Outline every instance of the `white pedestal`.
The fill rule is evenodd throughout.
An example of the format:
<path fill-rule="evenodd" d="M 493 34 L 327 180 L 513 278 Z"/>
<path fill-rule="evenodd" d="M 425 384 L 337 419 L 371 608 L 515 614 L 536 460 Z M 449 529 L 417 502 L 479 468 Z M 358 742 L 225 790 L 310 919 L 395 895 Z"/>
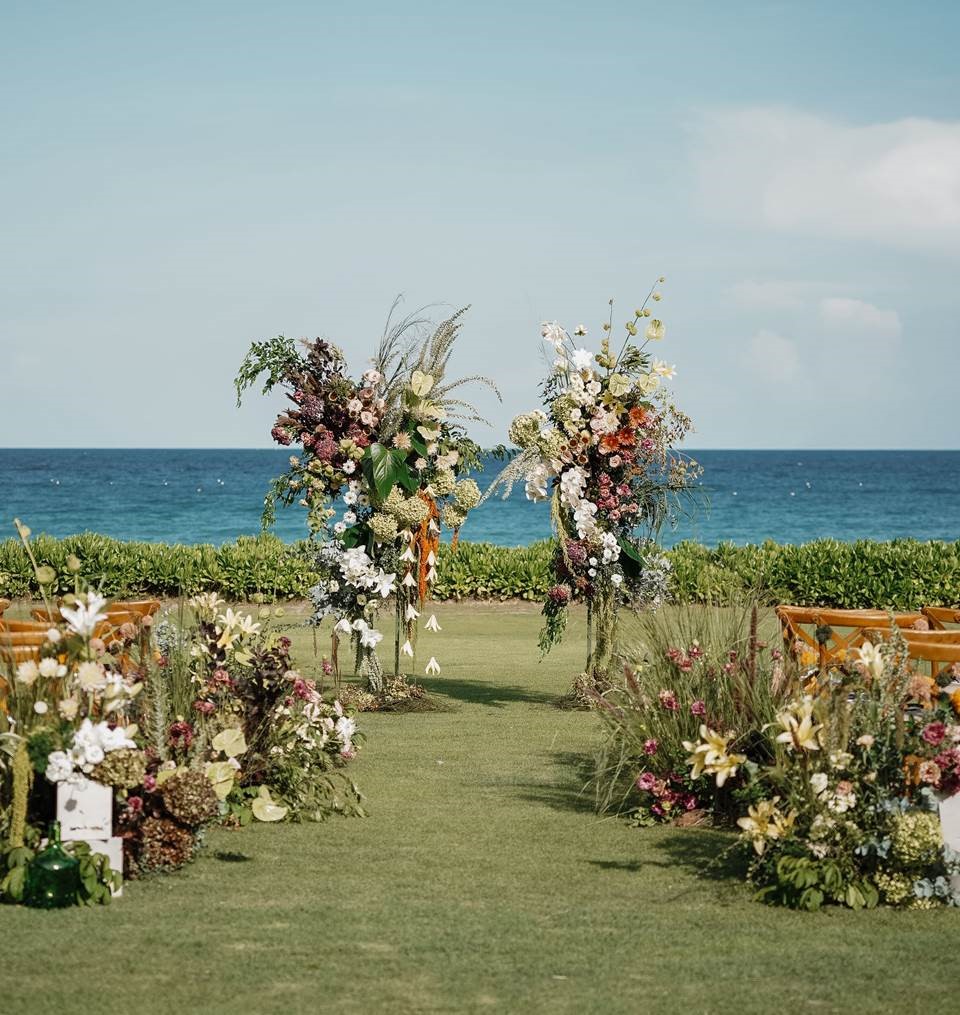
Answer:
<path fill-rule="evenodd" d="M 944 843 L 954 850 L 960 852 L 960 791 L 948 797 L 940 797 L 939 812 Z M 953 875 L 950 880 L 954 890 L 960 890 L 960 875 Z"/>
<path fill-rule="evenodd" d="M 80 841 L 85 842 L 93 853 L 103 854 L 108 857 L 110 869 L 122 877 L 123 873 L 123 839 L 119 837 L 111 837 L 103 840 L 91 839 L 80 839 L 60 840 L 64 845 Z M 122 881 L 120 886 L 112 890 L 112 897 L 122 896 Z M 40 842 L 41 848 L 47 845 L 49 840 L 45 838 Z"/>
<path fill-rule="evenodd" d="M 61 839 L 66 840 L 109 840 L 112 836 L 113 788 L 86 779 L 75 782 L 61 782 L 57 788 L 57 818 L 61 828 Z"/>

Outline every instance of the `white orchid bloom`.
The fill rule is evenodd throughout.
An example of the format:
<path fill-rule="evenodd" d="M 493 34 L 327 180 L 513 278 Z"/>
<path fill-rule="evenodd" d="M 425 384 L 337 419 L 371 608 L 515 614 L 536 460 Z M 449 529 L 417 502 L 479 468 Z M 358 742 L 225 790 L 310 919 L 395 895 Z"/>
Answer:
<path fill-rule="evenodd" d="M 415 620 L 421 615 L 412 604 L 408 604 L 405 613 L 405 620 L 408 622 Z"/>
<path fill-rule="evenodd" d="M 409 639 L 405 641 L 400 650 L 402 654 L 412 658 L 414 657 L 414 651 L 411 643 Z"/>
<path fill-rule="evenodd" d="M 438 632 L 442 630 L 435 615 L 431 614 L 430 618 L 425 622 L 425 629 L 434 632 Z"/>
<path fill-rule="evenodd" d="M 435 657 L 431 657 L 425 669 L 425 675 L 439 675 L 441 671 L 438 663 Z"/>
<path fill-rule="evenodd" d="M 403 585 L 407 587 L 414 587 L 416 583 L 411 572 L 408 571 L 402 582 Z"/>
<path fill-rule="evenodd" d="M 407 549 L 400 555 L 400 560 L 406 562 L 414 562 L 416 558 L 413 552 L 412 546 L 408 545 Z"/>
<path fill-rule="evenodd" d="M 362 647 L 373 649 L 381 641 L 383 637 L 382 633 L 368 626 L 362 632 L 360 642 Z"/>
<path fill-rule="evenodd" d="M 430 567 L 430 568 L 426 575 L 426 581 L 430 583 L 434 582 L 436 579 L 436 571 L 435 567 Z"/>
<path fill-rule="evenodd" d="M 436 556 L 433 550 L 431 550 L 427 557 L 427 565 L 432 567 L 436 562 Z"/>

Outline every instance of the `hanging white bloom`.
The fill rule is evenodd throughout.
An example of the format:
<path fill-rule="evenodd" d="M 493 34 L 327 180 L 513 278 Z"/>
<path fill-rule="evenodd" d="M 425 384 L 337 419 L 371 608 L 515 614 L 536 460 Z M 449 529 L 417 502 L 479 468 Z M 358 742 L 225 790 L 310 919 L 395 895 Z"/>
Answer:
<path fill-rule="evenodd" d="M 440 527 L 437 523 L 435 519 L 431 518 L 428 524 L 428 531 L 435 535 L 440 533 Z"/>
<path fill-rule="evenodd" d="M 441 671 L 438 663 L 435 657 L 431 657 L 425 669 L 425 675 L 439 675 Z"/>
<path fill-rule="evenodd" d="M 438 632 L 442 630 L 435 615 L 431 614 L 430 618 L 425 622 L 425 629 L 434 632 Z"/>
<path fill-rule="evenodd" d="M 414 652 L 413 647 L 409 639 L 405 641 L 400 650 L 402 654 L 412 658 L 414 657 Z"/>
<path fill-rule="evenodd" d="M 415 620 L 421 615 L 419 613 L 412 604 L 408 604 L 405 613 L 405 620 L 408 622 Z"/>
<path fill-rule="evenodd" d="M 416 584 L 411 571 L 410 573 L 409 570 L 403 580 L 402 584 L 407 587 L 414 587 Z"/>
<path fill-rule="evenodd" d="M 436 562 L 436 558 L 435 554 L 432 549 L 428 554 L 426 562 L 428 566 L 433 566 Z"/>
<path fill-rule="evenodd" d="M 359 618 L 354 620 L 351 626 L 354 631 L 358 631 L 362 632 L 368 629 L 369 627 L 368 623 L 363 618 Z"/>
<path fill-rule="evenodd" d="M 382 633 L 368 626 L 362 632 L 360 642 L 362 647 L 373 649 L 381 641 L 383 637 Z"/>
<path fill-rule="evenodd" d="M 347 618 L 343 618 L 334 626 L 334 632 L 341 634 L 350 634 L 352 631 L 352 627 L 350 622 Z"/>
<path fill-rule="evenodd" d="M 400 560 L 404 562 L 411 562 L 415 561 L 415 556 L 413 552 L 412 546 L 409 545 L 400 557 Z"/>

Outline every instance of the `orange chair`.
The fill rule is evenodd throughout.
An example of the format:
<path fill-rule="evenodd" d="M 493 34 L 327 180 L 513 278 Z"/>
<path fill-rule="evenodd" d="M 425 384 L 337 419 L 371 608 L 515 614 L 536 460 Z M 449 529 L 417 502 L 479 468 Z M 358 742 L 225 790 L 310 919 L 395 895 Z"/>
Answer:
<path fill-rule="evenodd" d="M 5 611 L 11 604 L 10 599 L 0 598 L 0 616 L 1 618 Z"/>
<path fill-rule="evenodd" d="M 847 610 L 813 607 L 779 606 L 775 611 L 781 626 L 781 632 L 787 653 L 798 655 L 797 648 L 809 650 L 814 656 L 820 669 L 845 662 L 850 651 L 860 646 L 866 638 L 865 629 L 889 629 L 893 624 L 902 629 L 911 627 L 924 619 L 921 613 L 905 613 L 892 615 L 880 610 Z M 837 628 L 848 629 L 848 634 L 838 633 Z M 817 636 L 818 629 L 823 638 L 822 642 Z M 814 627 L 812 634 L 806 627 Z"/>
<path fill-rule="evenodd" d="M 901 635 L 907 646 L 909 657 L 914 660 L 929 662 L 931 667 L 931 676 L 936 677 L 941 669 L 960 662 L 960 630 L 954 631 L 937 630 L 929 631 L 901 630 Z M 873 629 L 866 632 L 867 636 L 876 641 L 883 640 L 890 634 L 890 628 L 883 630 Z"/>
<path fill-rule="evenodd" d="M 112 603 L 108 611 L 115 609 L 122 610 L 135 615 L 141 619 L 147 616 L 152 616 L 159 611 L 161 604 L 160 600 L 149 598 L 140 600 L 119 600 Z"/>
<path fill-rule="evenodd" d="M 44 634 L 49 630 L 51 624 L 43 622 L 24 620 L 16 620 L 5 618 L 0 621 L 0 628 L 4 629 L 10 632 L 24 633 L 29 632 L 38 632 Z"/>
<path fill-rule="evenodd" d="M 39 660 L 41 650 L 46 642 L 46 634 L 39 632 L 13 632 L 0 630 L 0 658 L 15 664 L 33 659 Z"/>
<path fill-rule="evenodd" d="M 922 612 L 929 622 L 932 629 L 939 630 L 946 630 L 948 624 L 956 624 L 960 625 L 960 607 L 928 607 L 923 607 Z"/>

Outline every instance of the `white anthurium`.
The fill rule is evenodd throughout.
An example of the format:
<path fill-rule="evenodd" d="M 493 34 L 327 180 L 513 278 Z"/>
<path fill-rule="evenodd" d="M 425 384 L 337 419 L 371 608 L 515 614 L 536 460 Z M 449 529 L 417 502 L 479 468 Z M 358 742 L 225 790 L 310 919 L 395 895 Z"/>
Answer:
<path fill-rule="evenodd" d="M 413 587 L 417 584 L 413 577 L 412 572 L 408 571 L 406 575 L 403 580 L 402 584 L 407 587 Z"/>
<path fill-rule="evenodd" d="M 439 675 L 441 671 L 438 663 L 435 657 L 431 657 L 425 669 L 425 675 Z"/>
<path fill-rule="evenodd" d="M 421 615 L 412 604 L 408 604 L 405 613 L 405 620 L 408 622 L 415 620 Z"/>
<path fill-rule="evenodd" d="M 425 629 L 434 632 L 438 632 L 442 630 L 435 615 L 431 614 L 430 618 L 425 622 Z"/>
<path fill-rule="evenodd" d="M 404 643 L 401 647 L 401 653 L 411 658 L 415 657 L 413 647 L 409 639 L 404 642 Z"/>

